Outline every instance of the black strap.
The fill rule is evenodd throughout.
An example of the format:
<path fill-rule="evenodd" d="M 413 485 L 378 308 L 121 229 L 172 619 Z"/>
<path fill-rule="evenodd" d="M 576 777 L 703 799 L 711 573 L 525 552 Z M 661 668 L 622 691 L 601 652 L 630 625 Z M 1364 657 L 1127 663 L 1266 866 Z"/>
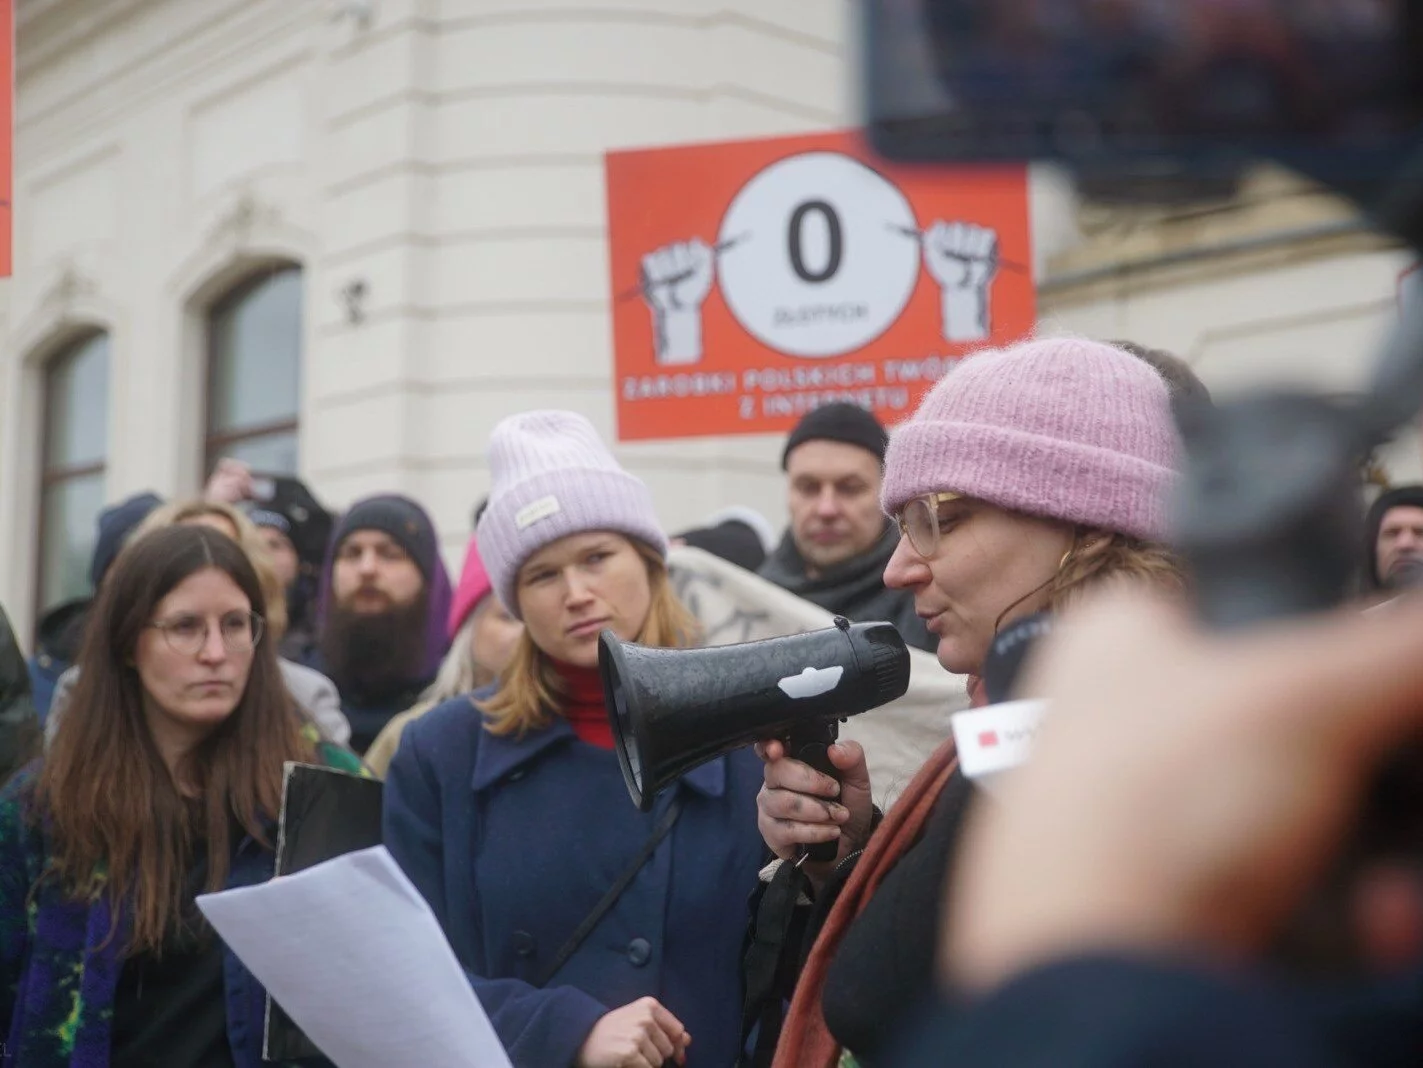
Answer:
<path fill-rule="evenodd" d="M 766 1068 L 771 1064 L 782 1027 L 786 1000 L 795 981 L 787 975 L 798 971 L 794 953 L 788 951 L 796 940 L 792 935 L 800 895 L 808 886 L 808 880 L 795 864 L 783 861 L 765 889 L 756 908 L 751 941 L 743 957 L 744 998 L 741 1041 L 743 1054 L 739 1063 L 744 1068 Z M 757 1043 L 748 1058 L 746 1047 L 753 1031 L 757 1031 Z"/>
<path fill-rule="evenodd" d="M 841 862 L 820 889 L 812 895 L 808 878 L 795 863 L 783 862 L 753 902 L 753 920 L 743 958 L 744 997 L 739 1068 L 770 1068 L 783 1026 L 785 1014 L 807 957 L 846 881 L 857 865 L 857 854 Z M 883 821 L 883 814 L 877 807 L 873 809 L 871 832 Z M 798 904 L 802 891 L 814 899 L 808 908 Z M 753 1031 L 757 1035 L 754 1048 L 747 1048 Z"/>
<path fill-rule="evenodd" d="M 680 815 L 682 798 L 678 795 L 674 797 L 658 823 L 633 860 L 588 914 L 550 962 L 533 981 L 533 986 L 544 987 L 571 958 L 591 932 L 617 901 L 671 830 Z"/>

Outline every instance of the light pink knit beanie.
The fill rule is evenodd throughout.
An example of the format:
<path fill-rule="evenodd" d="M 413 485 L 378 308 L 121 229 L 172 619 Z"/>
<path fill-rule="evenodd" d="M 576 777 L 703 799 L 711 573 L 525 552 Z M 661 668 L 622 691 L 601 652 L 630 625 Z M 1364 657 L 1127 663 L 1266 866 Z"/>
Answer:
<path fill-rule="evenodd" d="M 613 531 L 637 538 L 665 556 L 669 545 L 653 509 L 650 491 L 643 481 L 621 468 L 586 417 L 570 411 L 544 410 L 518 414 L 502 420 L 492 431 L 488 452 L 492 483 L 488 503 L 476 529 L 477 548 L 497 594 L 509 613 L 521 619 L 515 594 L 517 571 L 530 556 L 552 542 L 571 534 L 596 531 Z"/>
<path fill-rule="evenodd" d="M 1179 443 L 1164 379 L 1146 363 L 1115 347 L 1091 340 L 1070 338 L 1025 341 L 1001 350 L 986 350 L 966 358 L 932 389 L 913 416 L 891 432 L 881 504 L 893 516 L 914 496 L 949 490 L 1011 510 L 1156 540 L 1164 536 L 1168 494 L 1178 462 Z"/>

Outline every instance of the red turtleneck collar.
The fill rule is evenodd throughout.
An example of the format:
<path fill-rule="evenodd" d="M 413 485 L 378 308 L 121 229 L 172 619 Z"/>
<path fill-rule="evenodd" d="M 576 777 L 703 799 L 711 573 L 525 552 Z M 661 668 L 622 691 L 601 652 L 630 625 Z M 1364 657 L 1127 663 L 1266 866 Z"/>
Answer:
<path fill-rule="evenodd" d="M 563 714 L 581 741 L 610 751 L 614 746 L 614 739 L 606 708 L 600 674 L 597 668 L 583 668 L 555 661 L 556 669 L 563 683 L 563 688 L 566 695 Z"/>

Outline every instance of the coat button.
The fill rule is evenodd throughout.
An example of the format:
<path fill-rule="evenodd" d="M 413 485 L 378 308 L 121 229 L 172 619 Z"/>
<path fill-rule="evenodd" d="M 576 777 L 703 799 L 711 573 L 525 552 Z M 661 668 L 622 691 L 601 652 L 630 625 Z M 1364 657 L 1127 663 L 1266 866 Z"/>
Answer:
<path fill-rule="evenodd" d="M 635 967 L 644 967 L 651 958 L 652 953 L 651 944 L 644 938 L 634 938 L 627 947 L 627 960 Z"/>
<path fill-rule="evenodd" d="M 526 958 L 534 954 L 536 947 L 535 937 L 527 931 L 518 930 L 512 934 L 512 944 L 515 952 L 518 956 Z"/>

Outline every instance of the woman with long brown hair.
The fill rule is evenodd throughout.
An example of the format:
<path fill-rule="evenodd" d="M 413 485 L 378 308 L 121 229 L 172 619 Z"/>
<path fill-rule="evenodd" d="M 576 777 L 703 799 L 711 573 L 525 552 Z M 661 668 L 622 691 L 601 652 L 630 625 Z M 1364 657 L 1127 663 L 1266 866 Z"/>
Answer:
<path fill-rule="evenodd" d="M 196 894 L 271 878 L 284 761 L 322 761 L 356 771 L 359 765 L 333 747 L 309 743 L 281 677 L 273 644 L 264 640 L 265 593 L 251 562 L 232 538 L 204 526 L 177 525 L 142 537 L 124 549 L 100 592 L 87 628 L 69 710 L 46 754 L 0 792 L 0 1035 L 15 1064 L 110 1068 L 154 1064 L 254 1067 L 260 1063 L 263 990 L 206 925 L 193 904 Z"/>
<path fill-rule="evenodd" d="M 672 591 L 665 561 L 667 545 L 645 484 L 619 467 L 586 419 L 571 412 L 541 411 L 510 417 L 495 428 L 490 443 L 491 498 L 477 529 L 479 550 L 499 599 L 525 628 L 495 687 L 447 702 L 407 726 L 386 777 L 384 843 L 430 903 L 517 1068 L 647 1068 L 684 1061 L 689 1042 L 697 1065 L 728 1068 L 737 1057 L 741 992 L 739 970 L 745 903 L 765 853 L 755 829 L 756 759 L 745 751 L 720 757 L 687 774 L 660 796 L 649 814 L 632 805 L 622 778 L 597 667 L 600 632 L 652 646 L 685 647 L 696 638 L 694 620 Z"/>
<path fill-rule="evenodd" d="M 258 576 L 267 606 L 263 632 L 272 646 L 279 649 L 288 624 L 284 589 L 263 539 L 253 521 L 232 505 L 211 500 L 188 500 L 158 505 L 138 526 L 131 536 L 136 539 L 155 531 L 180 524 L 207 526 L 232 538 L 244 551 Z M 326 740 L 345 747 L 351 736 L 351 727 L 343 713 L 334 683 L 316 670 L 278 655 L 278 664 L 284 683 L 300 711 L 307 717 L 311 729 L 307 731 L 311 741 Z M 52 739 L 67 708 L 78 669 L 71 666 L 57 683 L 45 727 L 47 737 Z"/>
<path fill-rule="evenodd" d="M 882 493 L 883 508 L 900 524 L 901 540 L 885 571 L 885 585 L 912 592 L 917 613 L 937 640 L 937 657 L 946 670 L 977 677 L 996 634 L 1013 622 L 1038 612 L 1059 612 L 1104 583 L 1121 582 L 1180 592 L 1184 580 L 1178 563 L 1161 542 L 1178 445 L 1166 382 L 1147 363 L 1113 346 L 1080 339 L 1034 340 L 968 357 L 929 392 L 917 412 L 892 432 Z M 761 744 L 765 782 L 759 798 L 759 827 L 773 852 L 788 860 L 806 843 L 838 842 L 834 864 L 784 865 L 767 900 L 795 900 L 798 879 L 817 903 L 808 927 L 813 938 L 774 1056 L 775 1068 L 822 1068 L 879 1061 L 901 1013 L 932 985 L 932 956 L 941 889 L 971 795 L 949 741 L 929 758 L 884 820 L 872 808 L 863 751 L 852 742 L 830 748 L 842 783 L 788 757 L 779 741 Z M 767 1001 L 759 1063 L 768 1055 L 782 990 Z"/>

